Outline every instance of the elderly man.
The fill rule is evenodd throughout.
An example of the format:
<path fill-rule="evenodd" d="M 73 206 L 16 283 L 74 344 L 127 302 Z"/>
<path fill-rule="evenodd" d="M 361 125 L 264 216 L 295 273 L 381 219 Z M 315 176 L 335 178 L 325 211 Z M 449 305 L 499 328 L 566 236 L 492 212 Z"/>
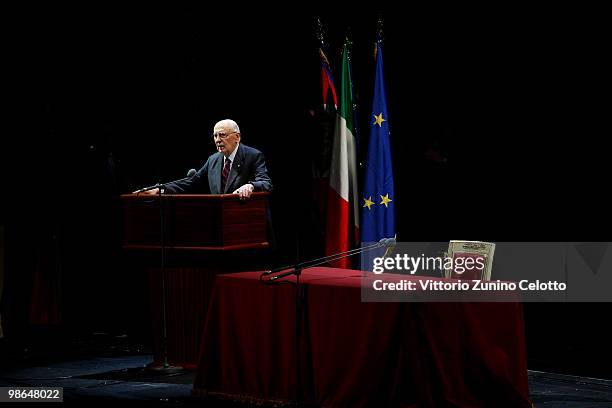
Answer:
<path fill-rule="evenodd" d="M 268 175 L 263 154 L 259 151 L 240 143 L 241 137 L 240 129 L 235 121 L 226 119 L 218 122 L 214 127 L 212 137 L 218 152 L 210 156 L 202 167 L 192 178 L 166 184 L 166 192 L 173 193 L 198 193 L 207 191 L 213 194 L 238 194 L 241 199 L 249 198 L 254 191 L 271 191 L 273 186 L 271 180 Z M 146 191 L 146 194 L 158 194 L 158 189 Z"/>

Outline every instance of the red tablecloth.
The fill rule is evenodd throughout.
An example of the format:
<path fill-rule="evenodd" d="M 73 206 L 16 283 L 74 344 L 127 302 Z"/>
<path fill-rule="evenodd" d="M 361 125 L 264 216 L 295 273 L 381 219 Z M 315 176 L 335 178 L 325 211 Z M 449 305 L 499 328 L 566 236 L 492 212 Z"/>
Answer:
<path fill-rule="evenodd" d="M 300 352 L 302 400 L 324 406 L 482 407 L 529 407 L 522 305 L 515 303 L 361 303 L 362 271 L 328 268 L 311 268 L 302 272 L 303 306 L 301 316 L 301 345 Z M 194 386 L 194 395 L 217 394 L 234 398 L 288 401 L 296 397 L 296 340 L 295 286 L 290 284 L 268 285 L 259 282 L 258 271 L 217 276 L 202 341 L 200 363 Z M 417 278 L 402 275 L 401 279 Z"/>

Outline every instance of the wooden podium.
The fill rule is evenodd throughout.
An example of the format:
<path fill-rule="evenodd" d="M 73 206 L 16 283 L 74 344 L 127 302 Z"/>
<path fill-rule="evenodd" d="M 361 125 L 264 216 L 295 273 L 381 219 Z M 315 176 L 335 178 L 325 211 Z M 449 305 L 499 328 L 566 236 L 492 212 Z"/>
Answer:
<path fill-rule="evenodd" d="M 213 284 L 216 274 L 258 269 L 258 250 L 269 248 L 268 235 L 268 193 L 253 193 L 249 200 L 240 200 L 238 195 L 164 195 L 160 196 L 127 194 L 121 196 L 124 220 L 123 248 L 132 254 L 137 266 L 146 269 L 148 275 L 153 333 L 154 366 L 161 366 L 164 362 L 164 336 L 167 340 L 167 360 L 170 365 L 193 369 L 197 367 L 200 343 Z M 162 218 L 163 222 L 164 261 L 163 276 L 161 267 L 162 253 L 161 242 Z M 166 320 L 166 337 L 163 322 L 164 316 Z M 162 305 L 165 294 L 165 314 Z"/>

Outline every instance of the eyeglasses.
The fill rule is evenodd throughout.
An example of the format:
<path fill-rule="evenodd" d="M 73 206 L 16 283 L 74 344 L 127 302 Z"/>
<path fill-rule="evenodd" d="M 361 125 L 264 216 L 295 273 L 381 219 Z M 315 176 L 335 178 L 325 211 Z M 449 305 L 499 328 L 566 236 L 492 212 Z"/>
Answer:
<path fill-rule="evenodd" d="M 231 135 L 237 133 L 239 133 L 235 131 L 229 133 L 221 132 L 217 132 L 212 134 L 212 138 L 214 139 L 216 138 L 225 139 Z"/>

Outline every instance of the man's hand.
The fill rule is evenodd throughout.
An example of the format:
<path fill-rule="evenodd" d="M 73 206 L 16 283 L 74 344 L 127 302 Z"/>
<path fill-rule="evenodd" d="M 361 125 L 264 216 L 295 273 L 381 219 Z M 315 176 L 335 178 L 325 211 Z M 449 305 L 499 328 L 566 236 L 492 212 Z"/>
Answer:
<path fill-rule="evenodd" d="M 156 189 L 147 190 L 143 192 L 134 191 L 133 194 L 137 194 L 152 195 L 156 195 L 159 193 L 159 189 L 158 188 L 154 188 Z"/>
<path fill-rule="evenodd" d="M 251 184 L 245 184 L 233 192 L 233 194 L 238 194 L 242 200 L 250 198 L 250 197 L 254 190 L 254 186 Z"/>

